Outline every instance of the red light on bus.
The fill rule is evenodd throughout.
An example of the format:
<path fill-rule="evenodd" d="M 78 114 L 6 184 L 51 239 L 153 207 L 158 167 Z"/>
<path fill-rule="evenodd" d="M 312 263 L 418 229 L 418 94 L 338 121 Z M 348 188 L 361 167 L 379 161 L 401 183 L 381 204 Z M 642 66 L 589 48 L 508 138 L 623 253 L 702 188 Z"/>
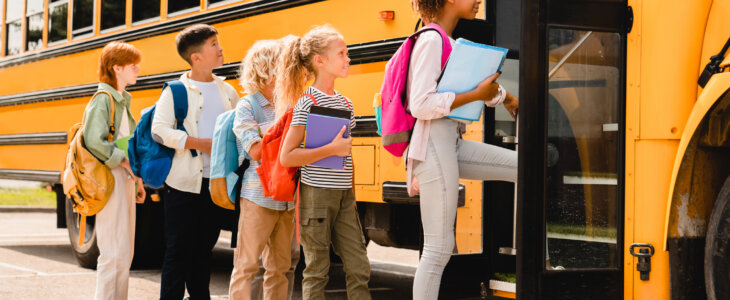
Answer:
<path fill-rule="evenodd" d="M 394 20 L 395 13 L 393 12 L 395 11 L 380 11 L 379 14 L 379 20 L 384 21 L 390 20 Z"/>

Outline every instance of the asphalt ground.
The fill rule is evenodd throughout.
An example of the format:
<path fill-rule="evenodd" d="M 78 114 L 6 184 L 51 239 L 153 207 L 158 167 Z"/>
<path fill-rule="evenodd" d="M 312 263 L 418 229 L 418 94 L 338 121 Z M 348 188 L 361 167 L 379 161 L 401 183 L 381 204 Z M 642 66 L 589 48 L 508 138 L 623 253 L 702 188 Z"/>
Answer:
<path fill-rule="evenodd" d="M 11 212 L 0 210 L 0 299 L 93 299 L 96 281 L 96 271 L 79 267 L 71 251 L 70 244 L 66 229 L 55 229 L 55 212 L 21 211 L 15 210 Z M 372 266 L 370 287 L 373 299 L 411 299 L 413 276 L 418 259 L 418 251 L 382 247 L 370 242 L 368 253 Z M 230 246 L 230 232 L 223 231 L 214 251 L 210 289 L 214 299 L 228 299 L 228 286 L 232 264 L 233 252 Z M 129 286 L 129 299 L 157 299 L 159 295 L 160 279 L 160 269 L 132 270 Z M 345 276 L 341 265 L 333 263 L 331 267 L 330 280 L 326 290 L 327 299 L 347 299 L 345 287 Z M 301 299 L 301 268 L 297 275 L 294 299 Z M 451 291 L 444 289 L 441 294 L 443 299 L 456 299 L 449 296 Z"/>

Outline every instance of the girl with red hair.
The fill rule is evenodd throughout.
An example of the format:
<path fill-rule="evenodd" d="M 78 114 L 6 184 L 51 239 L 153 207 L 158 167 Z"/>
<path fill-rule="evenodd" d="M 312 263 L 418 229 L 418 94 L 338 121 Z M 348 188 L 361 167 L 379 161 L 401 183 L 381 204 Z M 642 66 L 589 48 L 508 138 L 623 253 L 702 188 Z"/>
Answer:
<path fill-rule="evenodd" d="M 86 107 L 84 114 L 84 128 L 83 135 L 85 147 L 98 159 L 111 169 L 114 179 L 114 188 L 108 201 L 104 207 L 96 216 L 96 239 L 100 254 L 97 263 L 97 282 L 95 299 L 127 299 L 129 272 L 133 255 L 136 211 L 135 202 L 143 203 L 146 196 L 141 179 L 134 176 L 129 163 L 123 141 L 131 135 L 136 123 L 130 112 L 131 95 L 125 90 L 128 85 L 135 84 L 140 70 L 141 52 L 130 44 L 119 42 L 111 42 L 104 47 L 101 53 L 98 74 L 100 83 L 97 92 Z M 108 140 L 110 133 L 114 141 Z"/>

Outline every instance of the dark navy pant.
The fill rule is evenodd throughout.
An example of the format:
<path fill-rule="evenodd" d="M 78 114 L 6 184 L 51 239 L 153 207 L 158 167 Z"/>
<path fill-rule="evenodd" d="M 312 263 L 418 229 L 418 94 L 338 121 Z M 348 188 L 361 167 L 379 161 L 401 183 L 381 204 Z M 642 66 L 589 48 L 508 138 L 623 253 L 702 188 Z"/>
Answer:
<path fill-rule="evenodd" d="M 166 249 L 162 269 L 160 300 L 182 300 L 186 286 L 191 300 L 210 299 L 210 293 L 209 289 L 211 252 L 217 241 L 225 218 L 226 211 L 213 203 L 210 196 L 208 179 L 204 178 L 200 194 L 188 193 L 166 186 L 163 201 L 165 222 L 164 226 Z"/>

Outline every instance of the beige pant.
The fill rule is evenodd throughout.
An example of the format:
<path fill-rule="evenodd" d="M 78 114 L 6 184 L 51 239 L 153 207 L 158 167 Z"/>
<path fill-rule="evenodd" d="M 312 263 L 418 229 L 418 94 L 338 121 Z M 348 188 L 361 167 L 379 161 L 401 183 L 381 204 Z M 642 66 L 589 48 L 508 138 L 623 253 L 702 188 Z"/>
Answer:
<path fill-rule="evenodd" d="M 97 243 L 100 253 L 97 264 L 97 282 L 95 296 L 96 300 L 121 299 L 127 299 L 128 290 L 129 272 L 133 256 L 136 212 L 135 199 L 135 181 L 128 177 L 127 173 L 121 166 L 111 170 L 115 181 L 114 189 L 106 205 L 96 216 L 95 226 Z"/>
<path fill-rule="evenodd" d="M 303 299 L 312 300 L 325 300 L 325 287 L 329 281 L 330 255 L 330 246 L 332 246 L 336 254 L 342 259 L 346 282 L 347 296 L 349 300 L 370 300 L 371 296 L 368 287 L 370 275 L 370 264 L 367 255 L 364 237 L 356 209 L 355 197 L 353 189 L 343 190 L 325 189 L 302 184 L 300 188 L 300 239 L 304 253 L 306 267 L 303 272 L 302 291 Z"/>
<path fill-rule="evenodd" d="M 246 199 L 241 198 L 241 213 L 239 218 L 238 245 L 234 252 L 234 268 L 232 273 L 229 291 L 231 300 L 251 299 L 252 291 L 252 282 L 259 270 L 259 258 L 261 256 L 265 270 L 263 288 L 264 299 L 287 299 L 287 292 L 289 284 L 286 274 L 291 267 L 291 244 L 294 227 L 293 219 L 295 210 L 283 211 L 272 210 L 260 206 Z"/>
<path fill-rule="evenodd" d="M 292 299 L 295 280 L 295 272 L 301 256 L 300 245 L 296 239 L 296 234 L 292 234 L 291 253 L 291 266 L 286 275 L 288 282 L 287 300 L 291 300 Z M 265 270 L 261 257 L 259 259 L 259 270 L 252 282 L 252 289 L 251 300 L 263 300 L 263 282 L 266 268 Z"/>

